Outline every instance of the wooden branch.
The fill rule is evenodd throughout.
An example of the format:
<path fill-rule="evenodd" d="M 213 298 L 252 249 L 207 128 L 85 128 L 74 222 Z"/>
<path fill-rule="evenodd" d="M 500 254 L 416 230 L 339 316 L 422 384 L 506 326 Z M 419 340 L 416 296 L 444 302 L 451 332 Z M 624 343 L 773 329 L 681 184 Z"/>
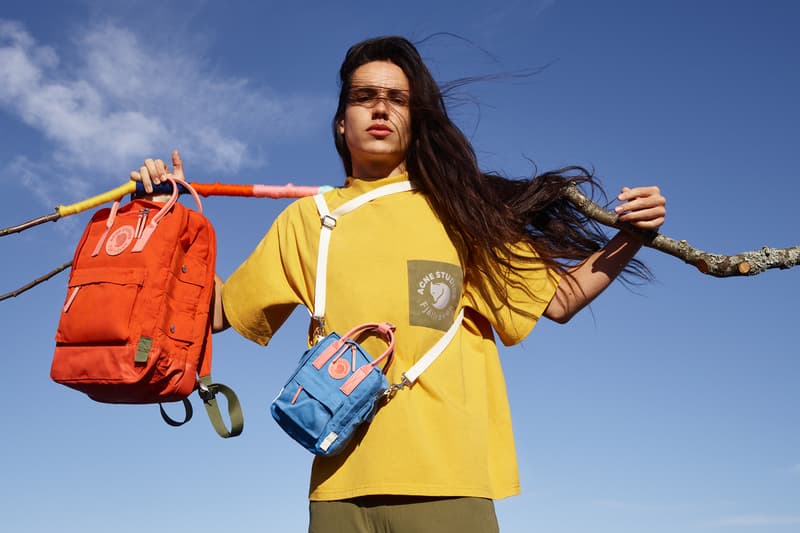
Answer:
<path fill-rule="evenodd" d="M 1 295 L 0 296 L 0 301 L 15 297 L 22 293 L 47 280 L 70 267 L 72 263 L 72 260 L 61 265 L 55 269 L 42 276 L 19 288 L 14 291 Z"/>
<path fill-rule="evenodd" d="M 703 273 L 717 277 L 744 276 L 752 276 L 774 268 L 787 269 L 800 264 L 800 246 L 785 248 L 772 248 L 765 246 L 760 249 L 728 256 L 720 254 L 706 252 L 693 247 L 684 240 L 678 241 L 653 231 L 640 229 L 628 223 L 619 221 L 617 215 L 604 209 L 584 195 L 576 185 L 572 184 L 563 191 L 564 197 L 574 203 L 580 212 L 604 225 L 618 229 L 635 235 L 643 241 L 644 245 L 658 250 L 680 259 L 686 263 L 694 266 Z"/>
<path fill-rule="evenodd" d="M 17 233 L 37 225 L 48 222 L 55 222 L 61 218 L 61 214 L 57 211 L 52 214 L 41 216 L 26 222 L 18 225 L 0 229 L 0 237 L 14 233 Z"/>

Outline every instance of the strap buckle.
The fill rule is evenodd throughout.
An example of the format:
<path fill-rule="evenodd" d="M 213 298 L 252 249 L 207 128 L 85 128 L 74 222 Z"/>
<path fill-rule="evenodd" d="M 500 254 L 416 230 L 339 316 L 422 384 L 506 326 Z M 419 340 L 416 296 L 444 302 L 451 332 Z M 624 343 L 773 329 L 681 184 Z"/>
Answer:
<path fill-rule="evenodd" d="M 320 217 L 321 222 L 323 226 L 331 230 L 334 229 L 337 223 L 337 218 L 329 214 L 325 214 Z"/>
<path fill-rule="evenodd" d="M 325 320 L 324 316 L 312 316 L 312 320 L 316 322 L 316 325 L 313 332 L 312 337 L 312 343 L 316 344 L 322 339 L 326 336 L 325 329 Z"/>
<path fill-rule="evenodd" d="M 407 387 L 411 387 L 411 382 L 403 374 L 402 380 L 398 383 L 390 385 L 381 395 L 381 399 L 388 403 L 391 399 L 395 396 L 397 392 Z"/>
<path fill-rule="evenodd" d="M 207 384 L 200 382 L 198 384 L 198 394 L 203 401 L 203 402 L 207 403 L 215 399 L 215 393 Z"/>

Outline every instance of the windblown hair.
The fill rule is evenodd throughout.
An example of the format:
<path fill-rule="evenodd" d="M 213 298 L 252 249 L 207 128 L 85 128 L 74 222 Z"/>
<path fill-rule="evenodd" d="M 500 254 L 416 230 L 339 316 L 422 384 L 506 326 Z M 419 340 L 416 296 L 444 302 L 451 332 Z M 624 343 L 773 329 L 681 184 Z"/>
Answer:
<path fill-rule="evenodd" d="M 410 90 L 410 138 L 406 161 L 407 174 L 417 190 L 423 193 L 450 236 L 465 267 L 465 279 L 475 281 L 482 290 L 491 290 L 503 300 L 508 280 L 491 274 L 499 269 L 507 272 L 528 262 L 528 268 L 546 267 L 566 273 L 568 267 L 586 258 L 605 244 L 608 239 L 597 223 L 580 213 L 571 202 L 562 197 L 562 190 L 574 182 L 604 196 L 602 189 L 592 173 L 579 166 L 571 166 L 537 175 L 529 179 L 509 179 L 495 173 L 485 173 L 479 167 L 475 153 L 467 138 L 448 116 L 443 93 L 412 43 L 401 37 L 381 37 L 363 41 L 350 48 L 340 68 L 340 95 L 333 125 L 335 144 L 348 176 L 352 174 L 352 159 L 338 125 L 344 116 L 353 73 L 360 66 L 373 61 L 388 61 L 400 67 L 408 79 Z M 634 259 L 622 274 L 648 280 L 649 272 L 643 264 Z M 538 254 L 540 261 L 532 262 L 529 256 L 520 255 L 517 243 L 528 242 Z M 492 287 L 481 287 L 480 280 L 488 280 Z"/>

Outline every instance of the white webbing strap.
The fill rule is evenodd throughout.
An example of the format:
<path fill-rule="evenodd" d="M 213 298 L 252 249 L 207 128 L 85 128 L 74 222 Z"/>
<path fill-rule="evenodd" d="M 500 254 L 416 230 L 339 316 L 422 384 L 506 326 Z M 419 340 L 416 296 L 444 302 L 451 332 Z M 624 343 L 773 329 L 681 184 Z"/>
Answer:
<path fill-rule="evenodd" d="M 380 197 L 396 193 L 410 191 L 414 188 L 410 181 L 402 181 L 382 186 L 371 190 L 343 204 L 332 212 L 332 215 L 337 218 L 356 209 L 362 205 Z"/>
<path fill-rule="evenodd" d="M 350 200 L 331 212 L 326 203 L 322 194 L 315 195 L 314 199 L 320 216 L 321 226 L 316 275 L 313 319 L 317 321 L 319 327 L 323 325 L 326 306 L 327 267 L 331 236 L 339 218 L 344 215 L 377 198 L 391 194 L 413 190 L 413 185 L 408 181 L 402 181 L 376 188 Z M 462 308 L 448 330 L 412 367 L 403 374 L 403 386 L 412 385 L 425 370 L 440 356 L 455 336 L 463 320 L 464 312 Z"/>
<path fill-rule="evenodd" d="M 443 352 L 452 340 L 457 332 L 463 320 L 464 312 L 462 308 L 453 323 L 444 335 L 407 371 L 403 373 L 404 379 L 410 387 L 417 379 Z"/>
<path fill-rule="evenodd" d="M 314 195 L 314 200 L 317 206 L 322 224 L 320 234 L 316 273 L 315 291 L 313 317 L 320 323 L 325 314 L 326 304 L 326 285 L 327 263 L 331 233 L 336 224 L 336 219 L 331 214 L 322 194 Z"/>
<path fill-rule="evenodd" d="M 324 319 L 326 305 L 326 290 L 327 266 L 330 241 L 333 229 L 336 225 L 338 218 L 377 198 L 391 194 L 413 190 L 413 186 L 410 181 L 401 181 L 376 188 L 346 202 L 332 212 L 329 209 L 322 194 L 315 195 L 314 199 L 319 213 L 322 226 L 321 227 L 316 274 L 314 309 L 312 315 L 319 323 Z"/>

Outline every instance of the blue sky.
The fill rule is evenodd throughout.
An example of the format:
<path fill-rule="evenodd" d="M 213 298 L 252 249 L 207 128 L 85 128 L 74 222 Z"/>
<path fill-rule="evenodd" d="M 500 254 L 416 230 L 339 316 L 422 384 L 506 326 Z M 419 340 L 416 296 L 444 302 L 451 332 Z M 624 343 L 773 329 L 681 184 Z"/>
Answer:
<path fill-rule="evenodd" d="M 368 36 L 399 33 L 416 41 L 438 80 L 547 67 L 534 76 L 468 84 L 451 102 L 452 115 L 472 139 L 483 166 L 517 176 L 574 163 L 594 168 L 611 197 L 623 186 L 657 183 L 669 200 L 664 233 L 709 251 L 725 253 L 799 245 L 797 154 L 800 150 L 800 4 L 792 1 L 584 1 L 574 0 L 402 2 L 115 2 L 6 0 L 0 8 L 0 226 L 17 223 L 122 183 L 143 158 L 181 148 L 190 180 L 253 183 L 340 184 L 343 176 L 328 130 L 336 96 L 336 71 L 348 46 Z M 632 289 L 616 284 L 566 326 L 542 322 L 522 345 L 502 350 L 512 406 L 523 487 L 523 494 L 496 504 L 503 533 L 653 533 L 800 532 L 800 361 L 797 334 L 800 269 L 767 272 L 751 278 L 715 279 L 656 251 L 644 250 L 639 256 L 654 270 L 657 282 Z M 215 337 L 215 378 L 237 389 L 246 411 L 245 435 L 227 442 L 216 437 L 200 411 L 186 428 L 168 428 L 151 406 L 105 406 L 50 381 L 49 370 L 59 309 L 65 295 L 65 273 L 20 297 L 0 303 L 5 370 L 0 502 L 5 528 L 17 532 L 195 531 L 206 524 L 234 531 L 304 531 L 309 455 L 283 435 L 268 415 L 268 406 L 302 349 L 306 322 L 298 311 L 265 350 L 228 331 Z M 5 272 L 3 292 L 15 288 L 70 258 L 87 214 L 0 239 Z M 245 258 L 286 201 L 212 198 L 204 203 L 219 237 L 218 271 L 224 278 Z"/>

